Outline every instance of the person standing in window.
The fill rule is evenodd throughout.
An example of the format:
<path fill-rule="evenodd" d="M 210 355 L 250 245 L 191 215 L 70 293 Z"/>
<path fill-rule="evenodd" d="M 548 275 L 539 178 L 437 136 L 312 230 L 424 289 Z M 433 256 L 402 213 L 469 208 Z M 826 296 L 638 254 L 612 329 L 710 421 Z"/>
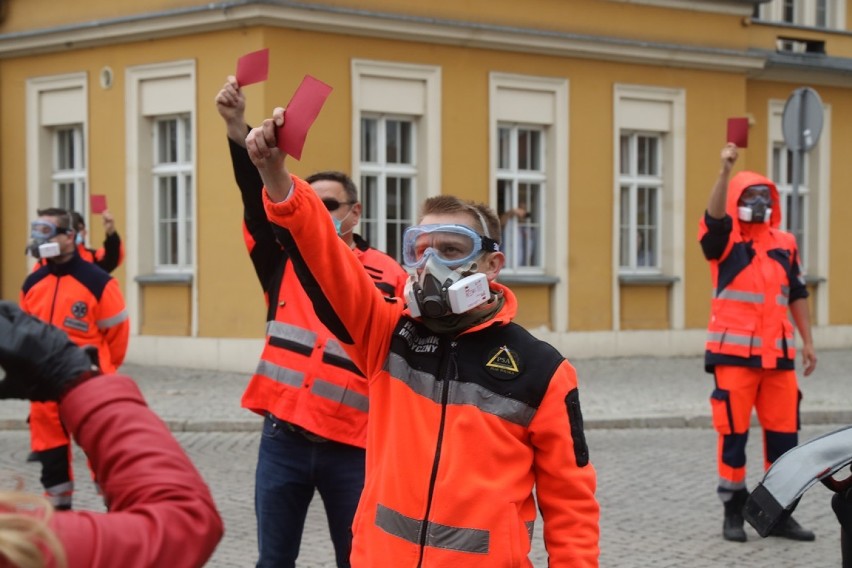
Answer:
<path fill-rule="evenodd" d="M 66 332 L 73 342 L 81 346 L 93 346 L 97 352 L 99 367 L 106 373 L 113 373 L 124 361 L 129 338 L 129 322 L 124 300 L 117 281 L 93 263 L 82 260 L 75 243 L 76 232 L 73 227 L 70 214 L 62 209 L 50 208 L 38 211 L 39 218 L 31 223 L 31 243 L 28 249 L 31 255 L 47 262 L 27 277 L 20 292 L 20 306 L 22 310 Z M 60 418 L 56 402 L 32 402 L 30 413 L 31 450 L 30 461 L 39 461 L 42 466 L 41 481 L 52 504 L 59 509 L 71 509 L 74 487 L 70 440 Z"/>
<path fill-rule="evenodd" d="M 245 138 L 250 130 L 244 119 L 245 98 L 235 79 L 231 76 L 214 99 L 226 125 L 235 178 L 241 192 L 244 209 L 243 232 L 248 251 L 267 300 L 267 339 L 259 364 L 242 398 L 243 407 L 265 416 L 256 472 L 255 499 L 259 556 L 257 567 L 294 568 L 309 504 L 316 490 L 323 499 L 338 567 L 349 567 L 352 520 L 363 488 L 368 404 L 367 381 L 336 338 L 322 325 L 309 298 L 298 279 L 289 251 L 279 243 L 267 218 L 262 201 L 262 181 L 245 148 Z M 407 273 L 393 258 L 369 246 L 354 230 L 362 213 L 354 182 L 342 172 L 319 172 L 307 178 L 334 224 L 339 239 L 346 244 L 358 266 L 385 297 L 402 296 Z"/>
<path fill-rule="evenodd" d="M 699 240 L 705 257 L 709 262 L 714 291 L 706 344 L 705 369 L 714 375 L 716 385 L 711 397 L 714 426 L 718 432 L 718 494 L 724 505 L 723 538 L 730 541 L 746 542 L 742 510 L 748 495 L 746 483 L 746 448 L 752 409 L 756 409 L 764 437 L 764 465 L 766 469 L 779 457 L 798 443 L 800 394 L 795 369 L 795 331 L 789 319 L 790 313 L 803 342 L 801 351 L 805 377 L 814 372 L 817 362 L 811 331 L 807 289 L 800 268 L 795 236 L 779 229 L 781 214 L 777 189 L 773 181 L 755 172 L 743 171 L 728 179 L 738 156 L 737 147 L 730 143 L 721 150 L 721 170 L 712 190 L 705 215 L 699 223 Z M 815 535 L 790 517 L 773 530 L 773 535 L 804 541 L 814 540 Z"/>

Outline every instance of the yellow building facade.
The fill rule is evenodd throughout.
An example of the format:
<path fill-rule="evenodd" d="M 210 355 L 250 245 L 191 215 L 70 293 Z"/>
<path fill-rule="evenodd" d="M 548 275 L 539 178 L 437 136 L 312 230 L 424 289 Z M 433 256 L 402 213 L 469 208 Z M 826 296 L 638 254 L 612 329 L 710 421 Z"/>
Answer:
<path fill-rule="evenodd" d="M 242 241 L 241 203 L 232 174 L 224 125 L 212 101 L 242 55 L 265 47 L 270 49 L 270 78 L 246 89 L 249 123 L 256 124 L 287 101 L 307 73 L 334 87 L 310 133 L 301 159 L 290 168 L 302 176 L 324 168 L 347 171 L 359 185 L 365 211 L 359 232 L 377 247 L 397 256 L 401 228 L 414 221 L 423 198 L 442 193 L 488 202 L 502 214 L 508 265 L 500 277 L 520 297 L 519 321 L 570 356 L 681 355 L 702 353 L 712 285 L 697 239 L 697 227 L 718 170 L 728 117 L 748 117 L 749 143 L 736 167 L 769 173 L 783 191 L 785 221 L 795 193 L 801 214 L 799 236 L 808 280 L 817 349 L 852 346 L 852 265 L 845 244 L 852 236 L 849 222 L 852 132 L 843 127 L 852 113 L 852 28 L 845 0 L 804 0 L 795 3 L 725 0 L 550 0 L 412 3 L 399 0 L 248 1 L 146 0 L 127 4 L 101 1 L 0 0 L 0 297 L 14 300 L 31 265 L 23 253 L 36 209 L 57 204 L 83 212 L 95 249 L 104 236 L 97 215 L 89 215 L 89 195 L 105 195 L 126 248 L 126 260 L 115 273 L 124 288 L 132 323 L 129 361 L 250 371 L 260 352 L 265 325 L 264 299 Z M 785 101 L 802 85 L 817 90 L 823 105 L 823 128 L 817 145 L 803 156 L 803 178 L 795 185 L 782 126 Z"/>

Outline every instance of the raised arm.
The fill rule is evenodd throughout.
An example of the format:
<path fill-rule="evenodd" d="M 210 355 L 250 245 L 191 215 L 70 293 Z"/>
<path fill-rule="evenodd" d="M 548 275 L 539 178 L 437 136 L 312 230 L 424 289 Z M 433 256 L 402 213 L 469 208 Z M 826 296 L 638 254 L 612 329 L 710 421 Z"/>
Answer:
<path fill-rule="evenodd" d="M 708 215 L 715 219 L 722 219 L 726 213 L 727 188 L 731 171 L 738 157 L 737 147 L 733 143 L 729 143 L 721 150 L 721 165 L 719 173 L 712 189 L 708 203 L 707 210 Z"/>

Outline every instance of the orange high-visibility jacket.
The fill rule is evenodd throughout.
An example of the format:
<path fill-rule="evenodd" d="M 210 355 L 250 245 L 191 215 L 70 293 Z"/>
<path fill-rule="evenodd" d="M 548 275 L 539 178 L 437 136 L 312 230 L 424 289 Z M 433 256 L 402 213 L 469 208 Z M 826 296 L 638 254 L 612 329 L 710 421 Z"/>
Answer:
<path fill-rule="evenodd" d="M 599 509 L 595 496 L 596 478 L 584 437 L 575 370 L 553 347 L 536 339 L 512 321 L 517 304 L 511 290 L 493 282 L 491 287 L 504 297 L 504 305 L 495 317 L 458 335 L 432 332 L 398 302 L 389 302 L 379 294 L 338 239 L 319 199 L 305 182 L 294 177 L 295 189 L 288 200 L 273 205 L 264 191 L 267 214 L 278 226 L 278 238 L 285 244 L 320 317 L 339 338 L 369 380 L 370 409 L 365 486 L 353 525 L 353 567 L 504 567 L 532 566 L 528 558 L 537 504 L 544 519 L 544 536 L 551 566 L 591 567 L 598 563 Z"/>
<path fill-rule="evenodd" d="M 24 282 L 20 295 L 20 307 L 26 312 L 65 331 L 74 343 L 81 346 L 93 346 L 97 348 L 100 367 L 106 373 L 113 373 L 122 363 L 126 353 L 129 335 L 129 322 L 124 300 L 117 281 L 104 271 L 76 254 L 71 260 L 62 264 L 49 262 L 30 274 Z M 59 423 L 56 402 L 32 403 L 30 426 L 33 451 L 41 451 L 69 444 L 69 439 Z"/>
<path fill-rule="evenodd" d="M 270 413 L 280 419 L 297 425 L 317 435 L 339 442 L 363 448 L 366 444 L 368 401 L 366 380 L 339 343 L 316 316 L 313 306 L 297 277 L 287 251 L 278 243 L 265 213 L 261 196 L 263 184 L 245 149 L 230 141 L 230 145 L 235 175 L 242 194 L 244 206 L 243 234 L 249 254 L 264 291 L 268 307 L 265 345 L 257 368 L 242 398 L 242 406 L 260 414 Z M 402 295 L 407 273 L 393 258 L 368 246 L 365 241 L 356 235 L 354 253 L 360 271 L 368 274 L 376 287 L 388 296 Z"/>
<path fill-rule="evenodd" d="M 729 182 L 725 217 L 719 221 L 706 214 L 700 223 L 699 238 L 705 257 L 709 260 L 713 285 L 713 295 L 706 347 L 705 365 L 710 372 L 715 365 L 733 365 L 772 369 L 794 369 L 795 358 L 794 329 L 788 317 L 789 303 L 809 296 L 800 269 L 795 237 L 779 228 L 781 215 L 777 187 L 769 179 L 753 172 L 744 171 L 735 175 Z M 767 185 L 770 189 L 772 209 L 769 223 L 745 223 L 738 220 L 737 202 L 744 189 L 752 185 Z"/>

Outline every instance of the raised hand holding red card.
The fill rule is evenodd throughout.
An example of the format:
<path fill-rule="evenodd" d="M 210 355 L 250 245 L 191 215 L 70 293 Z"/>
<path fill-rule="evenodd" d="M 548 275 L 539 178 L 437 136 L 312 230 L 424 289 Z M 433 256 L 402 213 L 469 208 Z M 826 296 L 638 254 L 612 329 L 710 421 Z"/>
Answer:
<path fill-rule="evenodd" d="M 748 142 L 748 118 L 729 118 L 727 125 L 727 142 L 735 144 L 739 148 L 747 148 Z"/>
<path fill-rule="evenodd" d="M 301 155 L 308 131 L 318 115 L 325 101 L 332 90 L 332 87 L 307 74 L 286 107 L 284 115 L 284 124 L 277 130 L 277 138 L 278 146 L 282 151 L 298 160 Z"/>
<path fill-rule="evenodd" d="M 254 52 L 249 53 L 239 58 L 237 64 L 236 76 L 237 82 L 240 88 L 252 84 L 264 81 L 268 78 L 269 60 L 269 49 L 265 48 Z"/>

